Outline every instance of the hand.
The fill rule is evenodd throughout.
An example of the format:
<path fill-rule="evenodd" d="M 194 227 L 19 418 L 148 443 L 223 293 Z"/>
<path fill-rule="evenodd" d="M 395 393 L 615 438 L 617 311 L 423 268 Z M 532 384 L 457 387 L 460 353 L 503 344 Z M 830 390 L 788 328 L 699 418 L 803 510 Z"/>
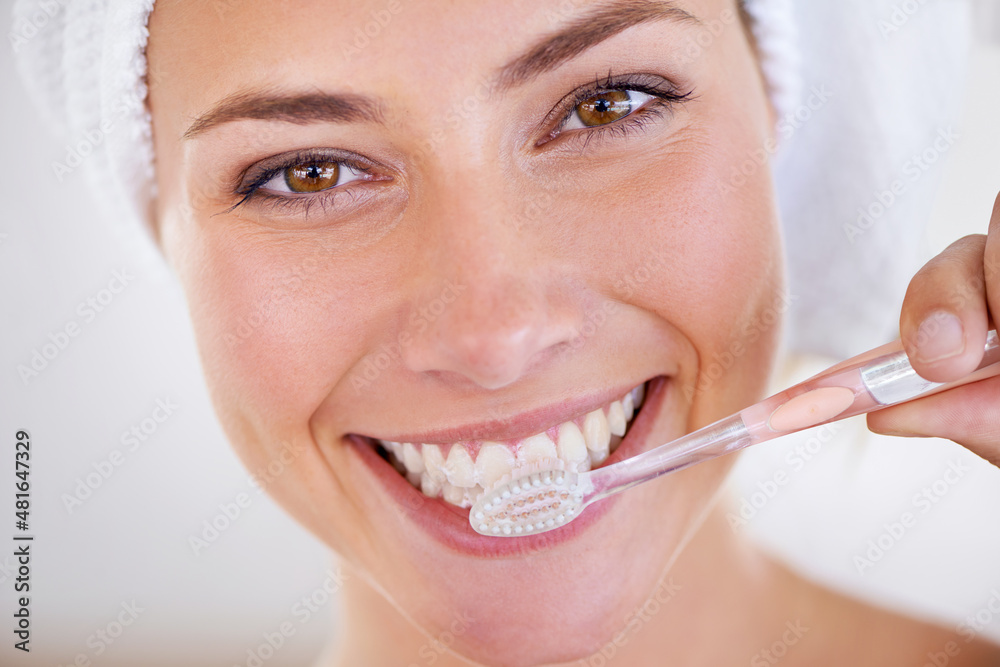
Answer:
<path fill-rule="evenodd" d="M 987 235 L 971 235 L 958 240 L 922 267 L 910 282 L 904 301 L 900 321 L 900 332 L 904 347 L 915 370 L 926 379 L 941 382 L 953 381 L 973 371 L 981 363 L 987 332 L 1000 317 L 1000 199 L 998 195 Z M 868 414 L 868 426 L 872 431 L 888 435 L 941 437 L 957 442 L 995 465 L 1000 466 L 1000 380 L 999 376 L 953 389 L 946 392 Z"/>

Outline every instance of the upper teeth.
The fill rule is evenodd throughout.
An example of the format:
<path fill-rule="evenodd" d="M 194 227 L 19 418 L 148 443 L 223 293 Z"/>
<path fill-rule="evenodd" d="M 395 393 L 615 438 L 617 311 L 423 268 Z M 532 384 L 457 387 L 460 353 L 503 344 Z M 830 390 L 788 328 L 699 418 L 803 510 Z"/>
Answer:
<path fill-rule="evenodd" d="M 377 441 L 390 453 L 390 462 L 414 485 L 429 497 L 441 497 L 447 502 L 463 507 L 470 507 L 485 489 L 518 467 L 547 459 L 560 459 L 567 470 L 582 472 L 602 464 L 617 447 L 635 411 L 642 405 L 645 388 L 641 385 L 609 405 L 541 433 L 515 441 L 479 443 L 475 456 L 473 443 L 456 442 L 450 445 L 403 443 L 381 440 Z"/>

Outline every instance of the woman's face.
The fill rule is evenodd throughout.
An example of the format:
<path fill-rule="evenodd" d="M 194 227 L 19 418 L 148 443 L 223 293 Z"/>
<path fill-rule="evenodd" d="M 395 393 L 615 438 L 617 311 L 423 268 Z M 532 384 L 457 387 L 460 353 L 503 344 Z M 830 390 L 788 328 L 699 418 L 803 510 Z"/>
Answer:
<path fill-rule="evenodd" d="M 570 466 L 606 465 L 663 443 L 756 401 L 765 386 L 778 335 L 777 314 L 783 310 L 782 253 L 768 168 L 755 166 L 773 126 L 763 86 L 733 0 L 460 3 L 393 0 L 214 3 L 211 11 L 188 0 L 159 0 L 150 22 L 151 93 L 159 192 L 156 212 L 163 249 L 184 285 L 215 408 L 238 454 L 268 492 L 422 628 L 436 637 L 461 617 L 471 620 L 453 648 L 473 658 L 504 662 L 565 660 L 587 654 L 605 644 L 655 586 L 687 533 L 699 523 L 732 460 L 709 462 L 597 504 L 567 528 L 531 537 L 492 539 L 472 532 L 464 505 L 515 461 L 558 455 Z M 645 383 L 646 398 L 623 439 L 607 435 L 622 417 L 613 402 Z M 376 440 L 415 444 L 398 448 L 411 473 L 399 473 Z"/>

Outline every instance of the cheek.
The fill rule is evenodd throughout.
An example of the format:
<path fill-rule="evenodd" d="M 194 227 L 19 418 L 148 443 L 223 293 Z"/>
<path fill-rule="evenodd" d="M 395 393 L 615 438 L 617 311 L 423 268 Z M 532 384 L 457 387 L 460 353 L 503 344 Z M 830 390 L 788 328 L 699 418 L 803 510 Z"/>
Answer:
<path fill-rule="evenodd" d="M 264 233 L 220 234 L 202 230 L 193 236 L 181 271 L 205 373 L 215 399 L 223 411 L 251 423 L 256 431 L 270 430 L 277 421 L 299 429 L 347 371 L 365 353 L 366 337 L 358 325 L 380 307 L 370 296 L 380 291 L 369 272 L 326 249 L 321 238 L 314 243 L 291 243 Z"/>
<path fill-rule="evenodd" d="M 693 403 L 692 419 L 696 423 L 708 423 L 758 400 L 765 389 L 781 328 L 781 315 L 787 308 L 788 298 L 784 291 L 783 250 L 777 219 L 770 196 L 770 182 L 765 176 L 756 184 L 746 186 L 746 191 L 729 194 L 714 191 L 711 178 L 691 186 L 684 221 L 684 243 L 676 243 L 672 234 L 653 235 L 648 242 L 665 259 L 658 273 L 661 283 L 651 280 L 643 295 L 662 316 L 678 324 L 698 354 L 698 376 L 683 390 Z"/>
<path fill-rule="evenodd" d="M 249 471 L 263 480 L 266 492 L 341 554 L 354 558 L 357 545 L 350 541 L 366 530 L 351 510 L 330 515 L 324 508 L 352 506 L 352 489 L 345 488 L 315 444 L 309 419 L 351 366 L 367 352 L 369 338 L 358 326 L 363 313 L 378 312 L 379 305 L 367 295 L 380 289 L 360 267 L 338 265 L 335 253 L 324 248 L 322 241 L 292 245 L 271 237 L 209 233 L 206 227 L 189 227 L 169 251 L 186 293 L 205 376 L 217 414 L 233 447 Z M 350 406 L 337 413 L 337 419 L 350 419 Z M 285 464 L 284 450 L 291 451 L 291 461 Z M 276 460 L 284 463 L 276 472 L 273 468 Z"/>
<path fill-rule="evenodd" d="M 650 313 L 689 341 L 697 354 L 697 372 L 685 376 L 687 399 L 712 399 L 696 401 L 692 421 L 705 423 L 754 402 L 765 388 L 784 313 L 790 300 L 784 289 L 783 248 L 768 168 L 760 168 L 742 179 L 738 187 L 731 182 L 732 165 L 755 150 L 755 134 L 744 127 L 713 127 L 710 132 L 687 131 L 659 158 L 644 161 L 644 169 L 634 170 L 603 192 L 615 192 L 614 196 L 592 196 L 578 202 L 580 219 L 603 221 L 587 228 L 590 264 L 617 299 Z"/>

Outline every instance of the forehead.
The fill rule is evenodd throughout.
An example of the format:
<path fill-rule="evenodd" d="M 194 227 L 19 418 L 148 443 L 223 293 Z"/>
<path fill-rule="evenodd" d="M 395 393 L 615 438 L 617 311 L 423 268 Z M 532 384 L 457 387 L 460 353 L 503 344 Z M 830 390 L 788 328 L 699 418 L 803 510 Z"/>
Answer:
<path fill-rule="evenodd" d="M 437 81 L 484 83 L 484 77 L 497 73 L 516 55 L 541 47 L 546 37 L 577 27 L 592 43 L 623 31 L 630 24 L 681 25 L 684 15 L 709 18 L 730 10 L 731 0 L 516 0 L 503 3 L 431 0 L 382 0 L 343 2 L 300 0 L 294 3 L 276 3 L 270 0 L 216 0 L 206 12 L 204 3 L 187 0 L 159 0 L 150 22 L 150 60 L 153 85 L 187 89 L 197 98 L 259 85 L 263 82 L 334 87 L 345 92 L 373 85 L 389 87 L 431 76 Z"/>

